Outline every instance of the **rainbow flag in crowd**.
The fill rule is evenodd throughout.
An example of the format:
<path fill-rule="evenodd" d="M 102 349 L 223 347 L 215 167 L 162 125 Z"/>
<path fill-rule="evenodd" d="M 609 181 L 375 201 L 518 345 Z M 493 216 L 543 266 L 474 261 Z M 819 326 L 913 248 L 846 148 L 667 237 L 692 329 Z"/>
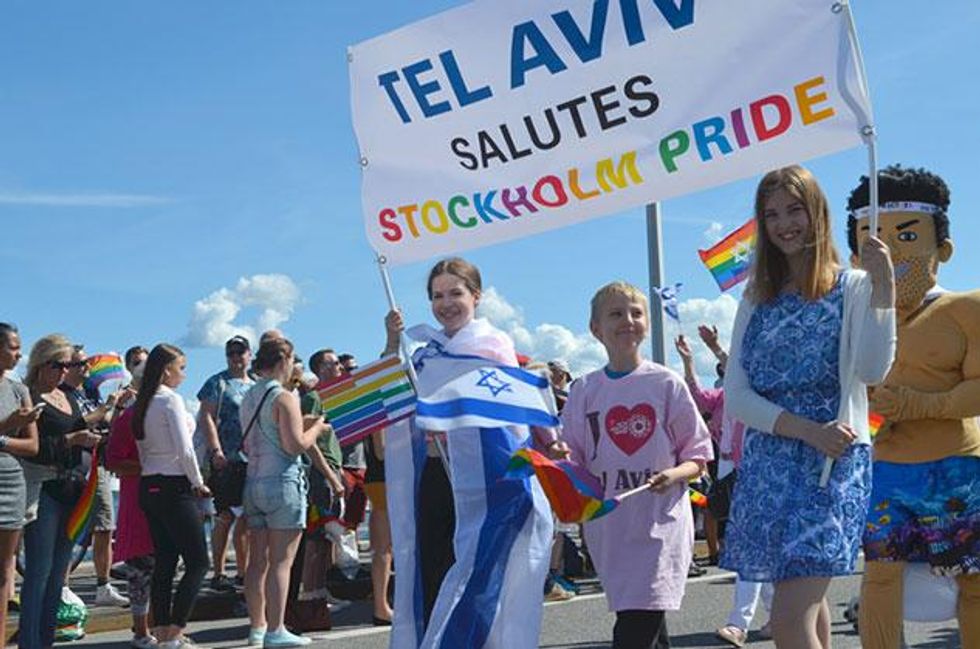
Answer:
<path fill-rule="evenodd" d="M 89 375 L 85 381 L 87 390 L 95 390 L 106 381 L 116 379 L 125 379 L 126 375 L 123 360 L 118 354 L 112 353 L 92 355 L 88 360 L 89 370 Z"/>
<path fill-rule="evenodd" d="M 689 496 L 691 501 L 693 505 L 699 508 L 706 508 L 708 505 L 708 500 L 706 495 L 699 491 L 693 488 L 689 488 Z"/>
<path fill-rule="evenodd" d="M 311 502 L 308 506 L 306 522 L 306 531 L 311 532 L 322 526 L 332 521 L 340 520 L 338 516 L 337 510 L 327 508 L 320 504 Z"/>
<path fill-rule="evenodd" d="M 754 217 L 729 235 L 707 250 L 699 250 L 698 253 L 702 261 L 710 272 L 722 291 L 726 291 L 746 279 L 754 250 L 756 234 L 756 223 Z"/>
<path fill-rule="evenodd" d="M 77 543 L 84 536 L 89 524 L 94 506 L 98 480 L 98 447 L 92 451 L 92 461 L 86 484 L 78 501 L 72 510 L 66 523 L 66 534 L 73 543 Z"/>
<path fill-rule="evenodd" d="M 569 461 L 555 461 L 532 449 L 524 447 L 518 450 L 512 456 L 505 477 L 514 478 L 524 478 L 532 473 L 536 474 L 556 516 L 564 523 L 580 523 L 596 519 L 612 511 L 620 502 L 616 499 L 602 499 L 603 489 L 598 479 L 583 468 Z"/>
<path fill-rule="evenodd" d="M 391 355 L 359 368 L 348 374 L 318 385 L 317 389 L 324 413 L 330 422 L 341 445 L 348 445 L 358 442 L 371 433 L 380 430 L 412 415 L 415 411 L 416 395 L 404 365 L 398 355 Z"/>
<path fill-rule="evenodd" d="M 872 439 L 876 437 L 881 427 L 885 423 L 885 418 L 880 414 L 869 410 L 869 429 Z"/>

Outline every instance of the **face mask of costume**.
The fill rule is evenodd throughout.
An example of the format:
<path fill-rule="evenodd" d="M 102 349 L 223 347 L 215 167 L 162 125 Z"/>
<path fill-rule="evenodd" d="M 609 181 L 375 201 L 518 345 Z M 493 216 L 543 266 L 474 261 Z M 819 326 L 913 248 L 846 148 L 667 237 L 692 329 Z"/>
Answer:
<path fill-rule="evenodd" d="M 895 269 L 896 291 L 896 307 L 899 312 L 909 312 L 919 308 L 926 295 L 937 283 L 939 264 L 949 259 L 953 247 L 950 241 L 937 242 L 934 221 L 932 215 L 936 210 L 935 206 L 923 203 L 904 202 L 884 204 L 879 210 L 879 237 L 890 249 Z M 868 235 L 868 208 L 863 208 L 857 212 L 858 247 L 863 244 Z"/>

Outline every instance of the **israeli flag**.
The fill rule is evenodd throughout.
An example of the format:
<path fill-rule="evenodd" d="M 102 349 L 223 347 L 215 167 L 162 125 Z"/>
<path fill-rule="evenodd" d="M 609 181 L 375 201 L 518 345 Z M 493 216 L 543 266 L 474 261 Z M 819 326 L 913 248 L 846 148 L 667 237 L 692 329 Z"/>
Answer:
<path fill-rule="evenodd" d="M 664 312 L 671 318 L 680 323 L 679 308 L 679 296 L 683 283 L 676 283 L 672 286 L 658 287 L 653 287 L 653 292 L 657 294 L 663 306 Z"/>
<path fill-rule="evenodd" d="M 549 383 L 544 377 L 515 367 L 499 366 L 486 366 L 472 370 L 436 389 L 434 393 L 417 401 L 416 424 L 426 430 L 445 431 L 466 427 L 494 427 L 510 425 L 525 425 L 551 427 L 558 425 Z M 443 362 L 458 362 L 446 358 Z"/>
<path fill-rule="evenodd" d="M 419 378 L 419 395 L 427 402 L 428 412 L 406 420 L 387 430 L 385 449 L 388 508 L 391 522 L 396 573 L 394 616 L 390 649 L 530 649 L 537 648 L 542 614 L 543 586 L 548 568 L 552 530 L 551 509 L 536 477 L 502 481 L 512 452 L 529 443 L 528 423 L 553 422 L 553 417 L 538 393 L 546 382 L 531 373 L 503 367 L 489 358 L 471 354 L 481 340 L 504 335 L 482 320 L 476 320 L 449 340 L 432 331 L 424 340 L 430 344 L 413 355 Z M 416 528 L 417 514 L 427 504 L 420 499 L 419 482 L 427 458 L 425 430 L 444 430 L 456 520 L 454 543 L 455 562 L 441 584 L 428 624 L 424 620 L 419 539 Z"/>

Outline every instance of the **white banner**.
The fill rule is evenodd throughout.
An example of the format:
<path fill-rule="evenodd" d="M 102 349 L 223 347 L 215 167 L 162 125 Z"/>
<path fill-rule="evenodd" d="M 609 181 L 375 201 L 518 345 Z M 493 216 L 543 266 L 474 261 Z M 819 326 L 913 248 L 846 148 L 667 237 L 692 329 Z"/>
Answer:
<path fill-rule="evenodd" d="M 849 39 L 846 13 L 825 0 L 478 0 L 352 47 L 349 52 L 353 119 L 363 165 L 362 196 L 366 230 L 371 245 L 393 265 L 444 255 L 540 232 L 706 188 L 861 144 L 861 128 L 870 122 L 870 103 L 858 79 L 856 57 Z"/>

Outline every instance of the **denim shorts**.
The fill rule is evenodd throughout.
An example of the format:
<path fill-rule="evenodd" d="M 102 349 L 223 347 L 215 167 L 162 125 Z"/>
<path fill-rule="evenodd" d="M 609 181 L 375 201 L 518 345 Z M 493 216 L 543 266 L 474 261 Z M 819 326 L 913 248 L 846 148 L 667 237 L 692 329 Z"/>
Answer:
<path fill-rule="evenodd" d="M 244 497 L 244 508 L 249 529 L 306 529 L 308 483 L 304 474 L 300 472 L 296 474 L 266 478 L 246 479 Z"/>

